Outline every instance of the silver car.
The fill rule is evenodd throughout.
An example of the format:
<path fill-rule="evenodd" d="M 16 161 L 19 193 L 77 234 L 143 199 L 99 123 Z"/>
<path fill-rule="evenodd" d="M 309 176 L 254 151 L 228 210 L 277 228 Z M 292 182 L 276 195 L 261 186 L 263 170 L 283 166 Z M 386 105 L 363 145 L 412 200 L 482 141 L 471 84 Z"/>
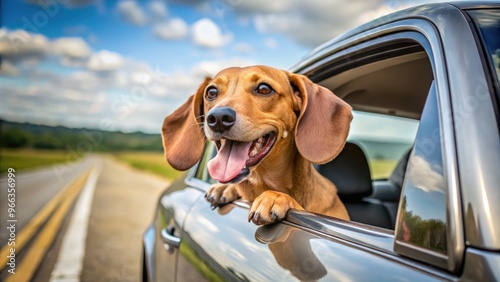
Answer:
<path fill-rule="evenodd" d="M 214 144 L 207 144 L 204 155 L 197 165 L 165 191 L 160 199 L 154 220 L 144 235 L 144 281 L 282 281 L 305 280 L 343 281 L 444 280 L 500 281 L 500 2 L 469 2 L 429 4 L 397 12 L 368 23 L 346 33 L 319 47 L 291 69 L 328 88 L 351 105 L 355 111 L 351 133 L 344 151 L 332 162 L 317 166 L 317 170 L 335 183 L 352 219 L 344 221 L 317 214 L 292 210 L 281 223 L 260 227 L 246 221 L 249 203 L 239 201 L 213 209 L 203 196 L 213 181 L 207 173 L 206 163 L 214 154 Z"/>

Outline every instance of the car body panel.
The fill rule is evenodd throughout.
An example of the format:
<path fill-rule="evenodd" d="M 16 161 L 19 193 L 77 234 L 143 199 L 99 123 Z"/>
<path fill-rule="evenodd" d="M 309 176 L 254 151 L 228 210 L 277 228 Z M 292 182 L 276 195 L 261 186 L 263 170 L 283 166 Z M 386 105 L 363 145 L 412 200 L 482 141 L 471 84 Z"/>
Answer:
<path fill-rule="evenodd" d="M 318 280 L 331 281 L 336 280 L 359 281 L 367 277 L 376 281 L 385 281 L 404 276 L 411 281 L 440 281 L 452 278 L 445 273 L 436 269 L 416 268 L 415 263 L 383 250 L 391 245 L 392 242 L 382 240 L 391 238 L 390 232 L 374 229 L 369 235 L 362 228 L 356 229 L 357 225 L 326 217 L 322 224 L 322 228 L 318 228 L 317 216 L 310 213 L 294 211 L 289 214 L 285 223 L 259 227 L 246 221 L 248 214 L 248 206 L 243 203 L 230 204 L 215 210 L 210 207 L 203 198 L 192 208 L 185 223 L 177 276 L 178 281 L 303 281 Z M 335 232 L 342 224 L 352 231 L 348 234 L 342 233 L 345 239 L 357 238 L 361 242 L 367 242 L 362 239 L 372 237 L 372 247 L 356 248 L 346 240 L 339 238 Z"/>

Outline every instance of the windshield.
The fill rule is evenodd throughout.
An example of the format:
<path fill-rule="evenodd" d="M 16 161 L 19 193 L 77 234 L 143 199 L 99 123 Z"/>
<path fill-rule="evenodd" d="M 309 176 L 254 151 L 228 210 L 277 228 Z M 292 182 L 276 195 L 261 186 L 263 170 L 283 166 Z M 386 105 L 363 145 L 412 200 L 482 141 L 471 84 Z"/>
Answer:
<path fill-rule="evenodd" d="M 479 29 L 482 37 L 482 43 L 488 53 L 489 60 L 495 71 L 496 82 L 497 88 L 500 83 L 500 16 L 500 10 L 496 9 L 486 9 L 484 10 L 472 10 L 468 12 Z M 496 90 L 500 93 L 500 88 Z"/>

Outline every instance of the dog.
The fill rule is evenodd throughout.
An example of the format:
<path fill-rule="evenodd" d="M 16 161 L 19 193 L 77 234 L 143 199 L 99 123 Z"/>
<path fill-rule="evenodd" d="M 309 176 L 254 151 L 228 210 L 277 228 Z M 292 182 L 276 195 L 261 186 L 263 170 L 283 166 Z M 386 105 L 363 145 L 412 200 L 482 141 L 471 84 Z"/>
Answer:
<path fill-rule="evenodd" d="M 259 225 L 265 225 L 282 220 L 290 209 L 304 210 L 347 220 L 349 216 L 344 205 L 338 197 L 335 185 L 317 172 L 313 165 L 329 162 L 339 154 L 345 145 L 352 117 L 352 110 L 349 105 L 326 88 L 314 83 L 304 75 L 296 74 L 266 66 L 233 67 L 222 70 L 214 78 L 206 77 L 195 93 L 181 106 L 163 121 L 162 136 L 165 158 L 174 169 L 185 170 L 196 164 L 201 158 L 206 140 L 215 142 L 218 154 L 207 164 L 209 175 L 219 182 L 210 187 L 206 195 L 207 200 L 214 206 L 226 204 L 240 198 L 252 202 L 247 220 Z"/>

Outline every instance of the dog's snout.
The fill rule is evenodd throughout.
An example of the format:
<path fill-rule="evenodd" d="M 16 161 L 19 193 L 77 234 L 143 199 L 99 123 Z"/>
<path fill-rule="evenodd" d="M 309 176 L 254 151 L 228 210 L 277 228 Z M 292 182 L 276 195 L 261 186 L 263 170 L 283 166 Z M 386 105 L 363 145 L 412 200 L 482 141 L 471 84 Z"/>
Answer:
<path fill-rule="evenodd" d="M 235 124 L 236 118 L 236 112 L 232 109 L 228 107 L 224 107 L 220 108 L 215 108 L 209 111 L 207 117 L 207 123 L 210 129 L 216 132 L 223 132 L 228 130 Z"/>

